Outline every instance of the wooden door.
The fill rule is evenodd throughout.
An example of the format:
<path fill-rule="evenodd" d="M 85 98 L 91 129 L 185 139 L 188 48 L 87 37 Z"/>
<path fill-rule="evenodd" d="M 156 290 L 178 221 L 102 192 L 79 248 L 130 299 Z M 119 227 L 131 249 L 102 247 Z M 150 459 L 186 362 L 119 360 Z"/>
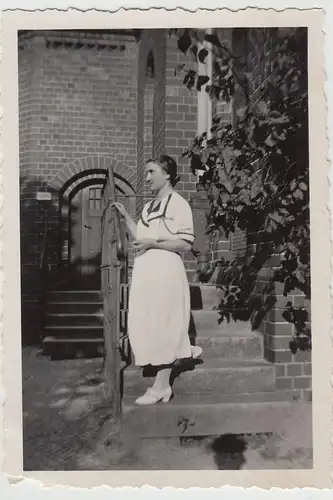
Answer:
<path fill-rule="evenodd" d="M 71 261 L 73 270 L 72 274 L 75 278 L 79 286 L 83 288 L 100 288 L 101 242 L 101 209 L 102 185 L 91 185 L 78 192 L 73 199 L 72 204 L 73 209 L 71 220 L 72 224 L 71 237 L 72 242 L 71 249 Z"/>
<path fill-rule="evenodd" d="M 81 271 L 83 275 L 96 281 L 97 275 L 98 275 L 97 281 L 99 284 L 100 276 L 101 252 L 101 210 L 102 186 L 95 185 L 84 188 L 82 195 L 82 267 Z"/>

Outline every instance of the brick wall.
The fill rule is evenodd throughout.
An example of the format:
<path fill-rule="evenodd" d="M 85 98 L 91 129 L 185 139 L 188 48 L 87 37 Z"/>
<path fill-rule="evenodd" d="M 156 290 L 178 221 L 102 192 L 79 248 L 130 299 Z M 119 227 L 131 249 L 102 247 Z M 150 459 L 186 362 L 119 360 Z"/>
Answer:
<path fill-rule="evenodd" d="M 306 301 L 303 294 L 297 289 L 285 297 L 283 294 L 284 284 L 276 283 L 273 292 L 267 295 L 266 288 L 267 284 L 274 271 L 278 266 L 280 260 L 279 256 L 273 256 L 261 271 L 255 284 L 254 297 L 260 300 L 263 304 L 269 299 L 275 301 L 275 305 L 268 311 L 262 320 L 259 329 L 264 336 L 264 355 L 267 360 L 276 364 L 277 388 L 286 391 L 292 399 L 298 399 L 310 401 L 312 397 L 311 384 L 311 353 L 307 351 L 298 351 L 295 355 L 291 352 L 289 344 L 294 333 L 294 326 L 286 321 L 282 316 L 285 306 L 290 301 L 294 307 L 305 307 L 310 314 L 310 303 Z M 270 77 L 272 60 L 275 56 L 275 44 L 278 34 L 277 29 L 268 29 L 256 30 L 247 30 L 245 42 L 241 35 L 247 57 L 247 70 L 251 77 L 252 102 L 259 98 L 259 91 L 263 82 Z"/>
<path fill-rule="evenodd" d="M 23 322 L 34 325 L 27 317 L 35 318 L 36 300 L 39 288 L 39 266 L 45 220 L 51 224 L 52 238 L 60 249 L 58 189 L 62 186 L 50 187 L 55 176 L 68 180 L 68 174 L 58 174 L 69 165 L 73 166 L 72 176 L 77 173 L 75 160 L 86 162 L 86 169 L 91 167 L 90 158 L 97 158 L 94 166 L 99 167 L 99 158 L 115 159 L 124 163 L 133 175 L 126 175 L 135 188 L 136 175 L 137 103 L 137 59 L 138 45 L 132 37 L 125 35 L 103 35 L 91 41 L 92 35 L 64 32 L 51 33 L 45 36 L 38 33 L 21 37 L 19 44 L 19 113 L 21 198 L 21 246 L 23 310 Z M 53 202 L 37 202 L 36 193 L 40 190 L 53 190 Z M 85 45 L 86 36 L 90 37 L 89 45 Z"/>
<path fill-rule="evenodd" d="M 166 42 L 166 82 L 165 125 L 165 149 L 166 153 L 175 158 L 178 164 L 179 174 L 181 178 L 180 182 L 176 185 L 176 190 L 189 201 L 196 191 L 197 178 L 190 171 L 188 159 L 182 159 L 181 155 L 191 144 L 197 133 L 197 90 L 190 91 L 183 85 L 181 76 L 174 76 L 174 70 L 177 65 L 185 63 L 189 66 L 194 64 L 190 55 L 183 55 L 177 47 L 176 38 L 165 36 Z M 191 253 L 184 255 L 185 266 L 187 270 L 188 277 L 191 282 L 196 279 L 197 262 Z"/>
<path fill-rule="evenodd" d="M 117 159 L 123 162 L 135 172 L 136 166 L 136 118 L 137 80 L 136 71 L 137 45 L 134 40 L 121 39 L 111 44 L 114 37 L 108 37 L 109 45 L 102 50 L 98 48 L 58 46 L 52 43 L 48 45 L 44 37 L 34 37 L 30 43 L 31 47 L 27 50 L 24 44 L 20 50 L 20 61 L 30 56 L 30 90 L 27 91 L 27 84 L 20 86 L 20 140 L 22 145 L 29 144 L 29 155 L 23 149 L 20 161 L 20 171 L 26 186 L 23 196 L 23 202 L 36 210 L 36 222 L 35 235 L 40 233 L 38 209 L 35 198 L 36 189 L 42 185 L 46 188 L 59 170 L 76 159 L 99 155 Z M 27 81 L 25 65 L 20 63 L 19 70 L 21 80 Z"/>
<path fill-rule="evenodd" d="M 222 259 L 222 258 L 228 260 L 232 258 L 232 243 L 234 238 L 233 234 L 227 237 L 221 227 L 220 229 L 213 234 L 210 239 L 210 247 L 209 260 L 213 266 L 218 261 Z M 221 119 L 222 123 L 226 125 L 232 122 L 233 118 L 233 108 L 232 103 L 229 103 L 213 101 L 212 106 L 212 115 L 213 119 L 217 115 Z M 219 38 L 221 43 L 233 50 L 232 30 L 228 28 L 216 28 L 216 33 Z"/>

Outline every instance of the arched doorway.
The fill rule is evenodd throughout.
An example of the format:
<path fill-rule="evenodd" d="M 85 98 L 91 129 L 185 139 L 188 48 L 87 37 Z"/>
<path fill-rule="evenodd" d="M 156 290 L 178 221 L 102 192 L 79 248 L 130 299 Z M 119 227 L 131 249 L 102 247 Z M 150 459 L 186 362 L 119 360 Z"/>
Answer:
<path fill-rule="evenodd" d="M 71 278 L 71 285 L 81 288 L 100 289 L 100 276 L 102 233 L 102 226 L 101 222 L 102 208 L 103 189 L 105 185 L 105 179 L 101 179 L 98 177 L 84 180 L 79 184 L 70 192 L 69 197 L 68 228 L 68 262 Z M 119 201 L 125 204 L 129 208 L 130 203 L 123 190 L 116 183 L 116 189 Z"/>
<path fill-rule="evenodd" d="M 100 289 L 100 277 L 102 234 L 102 226 L 101 222 L 102 208 L 103 189 L 106 183 L 105 178 L 95 177 L 91 177 L 75 185 L 68 195 L 68 209 L 65 224 L 67 228 L 67 235 L 66 239 L 67 247 L 67 262 L 70 279 L 70 286 L 80 289 Z M 135 196 L 126 195 L 124 191 L 117 183 L 116 177 L 116 185 L 117 199 L 123 203 L 129 211 L 133 211 L 133 205 L 135 208 Z"/>
<path fill-rule="evenodd" d="M 59 226 L 60 232 L 59 260 L 58 275 L 56 287 L 64 287 L 72 289 L 88 289 L 93 290 L 100 289 L 100 273 L 102 233 L 101 216 L 103 188 L 106 182 L 107 167 L 111 164 L 114 172 L 117 193 L 119 200 L 126 204 L 130 212 L 135 213 L 136 194 L 132 186 L 131 181 L 134 176 L 130 169 L 118 161 L 106 159 L 102 162 L 100 156 L 96 159 L 91 158 L 75 163 L 71 169 L 66 169 L 66 179 L 64 183 L 64 172 L 61 176 L 62 184 L 59 190 Z M 59 174 L 57 182 L 61 179 Z"/>

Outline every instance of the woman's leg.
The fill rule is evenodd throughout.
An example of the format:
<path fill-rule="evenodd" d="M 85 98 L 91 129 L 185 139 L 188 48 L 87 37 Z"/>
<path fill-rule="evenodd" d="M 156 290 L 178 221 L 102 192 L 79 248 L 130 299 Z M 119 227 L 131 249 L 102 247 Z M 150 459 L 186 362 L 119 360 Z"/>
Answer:
<path fill-rule="evenodd" d="M 164 368 L 160 370 L 159 370 L 157 374 L 154 382 L 153 387 L 155 390 L 161 392 L 167 389 L 170 385 L 170 377 L 172 369 L 173 368 Z"/>

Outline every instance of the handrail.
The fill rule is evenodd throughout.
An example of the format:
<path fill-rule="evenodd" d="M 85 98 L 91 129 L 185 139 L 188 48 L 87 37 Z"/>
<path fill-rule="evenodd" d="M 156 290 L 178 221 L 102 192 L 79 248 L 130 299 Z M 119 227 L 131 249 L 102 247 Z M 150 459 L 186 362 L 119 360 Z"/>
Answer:
<path fill-rule="evenodd" d="M 122 236 L 120 218 L 119 212 L 114 207 L 113 209 L 114 227 L 117 246 L 117 258 L 122 261 L 126 259 L 126 254 L 125 247 Z M 113 170 L 110 165 L 108 168 L 108 176 L 109 198 L 109 202 L 116 202 L 117 198 Z"/>

